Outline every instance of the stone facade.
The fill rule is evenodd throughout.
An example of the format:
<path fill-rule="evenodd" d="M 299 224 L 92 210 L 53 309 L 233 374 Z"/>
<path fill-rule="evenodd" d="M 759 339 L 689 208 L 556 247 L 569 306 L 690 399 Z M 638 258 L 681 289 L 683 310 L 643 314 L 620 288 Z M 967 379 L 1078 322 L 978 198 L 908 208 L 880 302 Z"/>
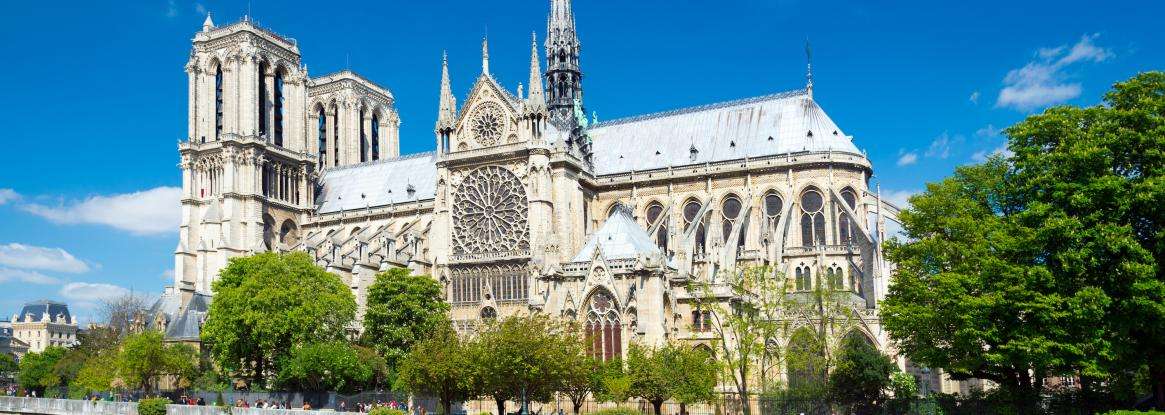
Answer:
<path fill-rule="evenodd" d="M 23 344 L 16 344 L 16 348 L 21 349 L 21 354 L 28 352 L 38 353 L 51 346 L 66 347 L 73 345 L 77 340 L 78 325 L 76 319 L 72 317 L 66 304 L 45 300 L 26 303 L 20 313 L 12 316 L 10 324 L 7 328 L 11 333 L 11 337 Z"/>
<path fill-rule="evenodd" d="M 792 291 L 808 291 L 827 283 L 844 297 L 855 322 L 837 337 L 856 333 L 891 353 L 876 312 L 892 266 L 884 261 L 879 246 L 886 220 L 895 220 L 897 209 L 868 187 L 873 166 L 814 100 L 811 79 L 805 89 L 605 122 L 587 116 L 583 105 L 581 46 L 569 0 L 552 0 L 544 44 L 532 40 L 528 92 L 506 90 L 489 71 L 488 41 L 482 41 L 482 70 L 459 107 L 447 66 L 443 61 L 437 124 L 434 129 L 436 152 L 399 156 L 399 117 L 391 91 L 349 71 L 311 78 L 294 42 L 247 20 L 217 28 L 209 18 L 194 38 L 188 69 L 190 94 L 189 137 L 179 143 L 183 181 L 182 219 L 171 302 L 205 297 L 228 258 L 264 251 L 305 250 L 352 289 L 362 310 L 366 290 L 378 272 L 397 266 L 432 276 L 444 284 L 456 326 L 469 333 L 484 319 L 535 311 L 578 320 L 595 336 L 594 352 L 607 358 L 623 354 L 631 341 L 655 344 L 675 340 L 706 348 L 710 338 L 707 310 L 698 310 L 690 282 L 708 283 L 722 293 L 737 269 L 755 265 L 771 265 Z M 814 321 L 789 317 L 795 328 Z M 161 321 L 179 321 L 182 317 L 166 315 Z"/>

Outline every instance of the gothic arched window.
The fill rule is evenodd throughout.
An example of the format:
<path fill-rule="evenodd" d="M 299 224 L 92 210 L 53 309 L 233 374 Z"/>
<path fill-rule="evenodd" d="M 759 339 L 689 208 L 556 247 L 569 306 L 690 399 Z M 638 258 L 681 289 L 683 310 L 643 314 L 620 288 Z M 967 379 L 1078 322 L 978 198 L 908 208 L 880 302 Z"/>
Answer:
<path fill-rule="evenodd" d="M 220 66 L 216 68 L 215 77 L 215 138 L 216 140 L 220 139 L 223 131 L 224 113 L 223 73 Z"/>
<path fill-rule="evenodd" d="M 327 160 L 327 144 L 326 140 L 327 128 L 327 121 L 326 114 L 323 108 L 321 106 L 318 111 L 318 162 L 320 166 L 325 165 Z"/>
<path fill-rule="evenodd" d="M 373 114 L 371 122 L 371 157 L 374 161 L 379 159 L 379 151 L 380 153 L 379 144 L 379 118 L 378 114 Z"/>
<path fill-rule="evenodd" d="M 856 226 L 852 221 L 850 215 L 846 212 L 844 208 L 839 206 L 838 223 L 838 239 L 840 244 L 845 245 L 851 244 L 856 230 Z M 848 205 L 850 209 L 856 212 L 856 194 L 852 189 L 846 188 L 841 191 L 841 196 L 844 202 Z"/>
<path fill-rule="evenodd" d="M 276 71 L 274 80 L 273 113 L 273 132 L 275 145 L 279 146 L 283 146 L 283 126 L 284 84 L 283 73 L 280 71 Z"/>
<path fill-rule="evenodd" d="M 795 269 L 795 289 L 798 291 L 807 291 L 812 289 L 812 275 L 811 268 L 806 266 L 800 266 Z"/>
<path fill-rule="evenodd" d="M 685 222 L 685 230 L 690 230 L 692 226 L 697 226 L 695 233 L 695 245 L 694 252 L 699 253 L 703 253 L 705 248 L 706 231 L 704 218 L 700 218 L 698 224 L 693 225 L 702 207 L 701 203 L 694 199 L 689 199 L 685 204 L 683 208 L 683 214 Z"/>
<path fill-rule="evenodd" d="M 661 217 L 663 215 L 664 207 L 658 202 L 652 202 L 648 207 L 646 211 L 646 219 L 648 227 L 653 226 L 657 221 L 662 220 Z M 667 224 L 661 223 L 656 232 L 655 237 L 657 245 L 666 252 L 667 248 Z"/>
<path fill-rule="evenodd" d="M 815 189 L 809 189 L 804 192 L 801 197 L 801 206 L 802 212 L 801 223 L 802 245 L 807 247 L 809 246 L 822 245 L 826 244 L 825 233 L 825 216 L 823 212 L 824 200 L 821 193 Z"/>
<path fill-rule="evenodd" d="M 594 294 L 589 302 L 585 332 L 588 348 L 591 355 L 598 359 L 606 361 L 622 357 L 621 341 L 622 331 L 621 319 L 616 309 L 614 298 L 608 292 L 600 291 Z"/>
<path fill-rule="evenodd" d="M 266 77 L 267 65 L 264 61 L 259 63 L 257 76 L 259 93 L 257 99 L 257 108 L 259 127 L 259 135 L 261 136 L 266 135 L 268 131 L 267 126 L 267 115 L 266 106 L 267 94 Z"/>
<path fill-rule="evenodd" d="M 368 153 L 367 139 L 365 131 L 364 117 L 365 115 L 365 109 L 361 108 L 359 111 L 359 118 L 360 122 L 359 133 L 359 159 L 361 163 L 366 162 Z"/>
<path fill-rule="evenodd" d="M 332 111 L 334 117 L 333 130 L 333 148 L 334 152 L 333 157 L 334 161 L 333 166 L 340 166 L 340 146 L 339 123 L 340 116 L 338 106 L 339 105 L 333 104 Z"/>
<path fill-rule="evenodd" d="M 723 217 L 722 235 L 725 245 L 729 244 L 729 240 L 733 228 L 741 216 L 742 205 L 740 199 L 734 195 L 730 195 L 723 201 L 721 209 Z M 746 230 L 741 227 L 737 241 L 737 246 L 740 247 L 744 245 Z"/>

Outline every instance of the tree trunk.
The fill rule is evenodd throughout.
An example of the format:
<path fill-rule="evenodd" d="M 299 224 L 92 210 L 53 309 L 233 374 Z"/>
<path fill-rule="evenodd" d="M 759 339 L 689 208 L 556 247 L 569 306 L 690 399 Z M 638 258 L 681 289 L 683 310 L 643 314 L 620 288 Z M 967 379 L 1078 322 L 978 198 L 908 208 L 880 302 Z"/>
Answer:
<path fill-rule="evenodd" d="M 504 399 L 496 399 L 495 397 L 495 402 L 497 406 L 498 411 L 498 415 L 506 415 L 505 408 L 506 400 Z"/>
<path fill-rule="evenodd" d="M 584 398 L 580 398 L 576 399 L 572 398 L 571 400 L 573 408 L 573 414 L 576 415 L 580 415 L 583 402 Z"/>
<path fill-rule="evenodd" d="M 680 403 L 680 415 L 687 415 L 686 403 Z"/>
<path fill-rule="evenodd" d="M 655 415 L 662 415 L 661 411 L 662 403 L 663 405 L 663 400 L 653 400 L 651 402 L 653 406 Z"/>
<path fill-rule="evenodd" d="M 1165 363 L 1158 364 L 1150 364 L 1149 371 L 1149 375 L 1152 391 L 1154 405 L 1156 409 L 1161 410 L 1165 409 Z"/>

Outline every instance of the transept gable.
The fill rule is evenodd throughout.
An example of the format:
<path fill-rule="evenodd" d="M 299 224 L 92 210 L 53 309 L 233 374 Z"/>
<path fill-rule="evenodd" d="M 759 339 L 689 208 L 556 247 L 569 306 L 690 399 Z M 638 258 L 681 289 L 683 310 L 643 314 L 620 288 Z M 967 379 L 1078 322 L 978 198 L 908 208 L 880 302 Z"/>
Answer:
<path fill-rule="evenodd" d="M 456 126 L 457 141 L 454 150 L 461 151 L 477 148 L 491 147 L 518 141 L 519 133 L 518 115 L 521 113 L 520 100 L 501 87 L 491 76 L 482 75 L 478 79 L 461 109 Z"/>

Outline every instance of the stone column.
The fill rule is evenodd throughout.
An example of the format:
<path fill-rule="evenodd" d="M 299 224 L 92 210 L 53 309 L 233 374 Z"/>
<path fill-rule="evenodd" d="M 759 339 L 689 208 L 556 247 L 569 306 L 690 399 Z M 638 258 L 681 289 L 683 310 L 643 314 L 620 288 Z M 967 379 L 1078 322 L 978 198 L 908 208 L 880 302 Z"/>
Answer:
<path fill-rule="evenodd" d="M 268 142 L 274 143 L 275 121 L 274 112 L 275 104 L 274 106 L 275 89 L 274 78 L 273 74 L 263 73 L 260 80 L 264 85 L 266 96 L 257 98 L 263 101 L 263 111 L 265 114 L 266 129 L 268 137 Z M 284 134 L 284 141 L 281 145 L 286 146 L 286 134 Z"/>

